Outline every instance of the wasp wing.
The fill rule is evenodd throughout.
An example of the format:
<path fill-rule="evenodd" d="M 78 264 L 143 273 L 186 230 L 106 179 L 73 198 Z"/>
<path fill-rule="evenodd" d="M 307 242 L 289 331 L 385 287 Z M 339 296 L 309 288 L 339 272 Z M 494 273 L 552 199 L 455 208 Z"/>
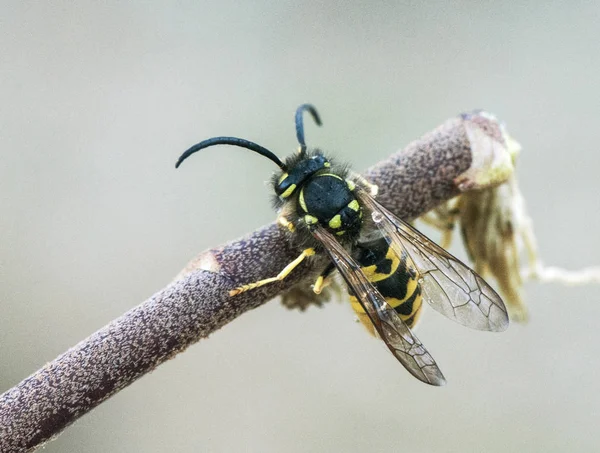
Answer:
<path fill-rule="evenodd" d="M 378 333 L 392 353 L 413 376 L 426 383 L 439 386 L 445 384 L 445 379 L 433 358 L 418 339 L 400 318 L 393 308 L 386 302 L 384 298 L 366 277 L 360 267 L 339 242 L 324 228 L 317 226 L 312 233 L 323 245 L 338 270 L 359 301 Z"/>
<path fill-rule="evenodd" d="M 370 210 L 373 220 L 384 234 L 393 250 L 401 257 L 403 249 L 407 252 L 421 274 L 421 286 L 423 297 L 434 309 L 460 324 L 479 330 L 494 331 L 504 331 L 509 323 L 506 307 L 500 297 L 485 280 L 466 265 L 405 222 L 398 218 L 375 200 L 364 190 L 358 190 L 358 196 L 363 206 Z"/>

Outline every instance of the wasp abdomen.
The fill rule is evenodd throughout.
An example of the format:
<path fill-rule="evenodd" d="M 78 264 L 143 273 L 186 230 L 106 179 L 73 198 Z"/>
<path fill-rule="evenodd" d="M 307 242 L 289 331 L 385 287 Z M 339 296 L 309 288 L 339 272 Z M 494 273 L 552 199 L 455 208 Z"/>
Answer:
<path fill-rule="evenodd" d="M 382 237 L 376 240 L 358 244 L 355 251 L 355 257 L 365 275 L 386 300 L 389 305 L 395 310 L 403 321 L 410 327 L 415 327 L 421 313 L 422 305 L 422 298 L 418 272 L 408 254 L 404 250 L 400 257 L 390 248 L 385 238 Z M 351 304 L 359 319 L 369 332 L 374 334 L 373 324 L 354 295 L 350 294 Z"/>

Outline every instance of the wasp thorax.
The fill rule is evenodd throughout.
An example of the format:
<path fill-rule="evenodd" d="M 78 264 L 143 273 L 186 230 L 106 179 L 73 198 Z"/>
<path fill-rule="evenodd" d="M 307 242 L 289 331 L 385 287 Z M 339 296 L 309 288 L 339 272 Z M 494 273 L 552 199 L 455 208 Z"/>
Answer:
<path fill-rule="evenodd" d="M 320 154 L 317 154 L 309 158 L 301 160 L 288 171 L 283 173 L 275 187 L 276 194 L 283 199 L 290 197 L 306 180 L 319 171 L 330 167 L 330 164 L 324 156 Z"/>
<path fill-rule="evenodd" d="M 354 183 L 332 173 L 320 173 L 309 179 L 301 188 L 298 197 L 298 215 L 302 217 L 305 223 L 310 226 L 318 223 L 340 236 L 357 232 L 360 228 L 362 220 L 362 212 L 353 191 L 355 187 Z"/>

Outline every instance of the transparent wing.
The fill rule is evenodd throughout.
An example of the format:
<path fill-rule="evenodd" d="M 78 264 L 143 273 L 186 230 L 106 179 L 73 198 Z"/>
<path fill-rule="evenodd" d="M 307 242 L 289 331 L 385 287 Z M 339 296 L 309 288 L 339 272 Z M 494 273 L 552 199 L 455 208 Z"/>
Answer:
<path fill-rule="evenodd" d="M 369 281 L 355 261 L 333 236 L 322 227 L 317 226 L 312 233 L 324 246 L 336 267 L 361 304 L 382 339 L 394 355 L 413 376 L 426 383 L 437 386 L 445 384 L 445 379 L 433 358 L 418 339 L 400 318 L 395 311 L 385 300 L 377 290 Z"/>
<path fill-rule="evenodd" d="M 358 196 L 363 206 L 370 210 L 373 220 L 388 240 L 389 244 L 400 257 L 403 249 L 407 251 L 421 275 L 421 288 L 424 299 L 436 310 L 454 321 L 471 328 L 489 331 L 504 331 L 508 326 L 509 322 L 506 308 L 500 296 L 476 273 L 466 265 L 405 222 L 398 218 L 372 198 L 366 191 L 358 189 Z"/>

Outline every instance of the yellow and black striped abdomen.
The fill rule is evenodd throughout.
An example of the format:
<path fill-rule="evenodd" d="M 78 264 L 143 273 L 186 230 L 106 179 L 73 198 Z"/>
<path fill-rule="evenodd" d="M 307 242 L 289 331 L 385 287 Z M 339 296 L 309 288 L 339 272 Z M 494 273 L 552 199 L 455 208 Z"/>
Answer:
<path fill-rule="evenodd" d="M 389 246 L 383 237 L 379 239 L 359 244 L 354 251 L 354 256 L 369 280 L 409 327 L 415 327 L 421 313 L 422 305 L 422 298 L 418 272 L 414 264 L 406 252 L 404 250 L 400 258 Z M 375 333 L 373 326 L 367 315 L 354 295 L 350 293 L 351 304 L 359 319 L 371 334 Z"/>

